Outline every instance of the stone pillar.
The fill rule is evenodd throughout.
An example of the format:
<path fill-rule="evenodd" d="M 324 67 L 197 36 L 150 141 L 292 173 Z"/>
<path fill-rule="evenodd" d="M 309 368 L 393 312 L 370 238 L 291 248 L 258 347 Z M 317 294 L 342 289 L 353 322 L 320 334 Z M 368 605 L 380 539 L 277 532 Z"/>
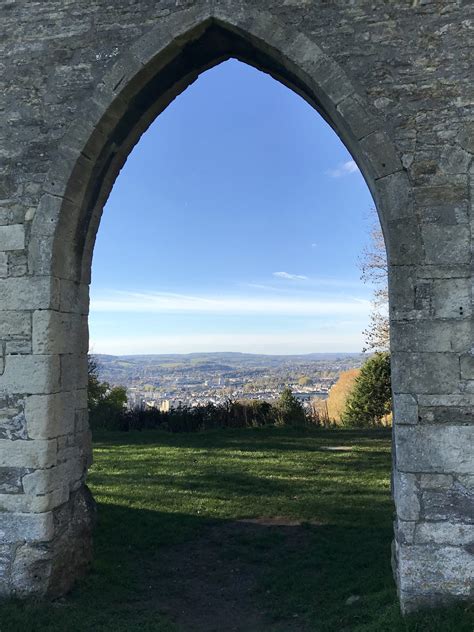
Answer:
<path fill-rule="evenodd" d="M 465 197 L 456 204 L 454 196 L 459 195 L 461 176 L 446 175 L 435 187 L 421 186 L 415 190 L 416 212 L 421 219 L 423 265 L 394 266 L 390 272 L 392 361 L 394 398 L 394 456 L 393 491 L 396 506 L 394 568 L 403 610 L 409 611 L 425 606 L 437 606 L 456 599 L 467 600 L 473 596 L 474 578 L 474 373 L 472 306 L 471 249 L 467 188 L 461 188 Z"/>
<path fill-rule="evenodd" d="M 11 259 L 22 245 L 23 225 L 0 227 L 0 244 L 5 250 L 0 256 L 7 264 L 0 282 L 0 485 L 0 596 L 56 596 L 68 591 L 76 578 L 86 571 L 91 559 L 91 533 L 94 505 L 84 481 L 91 458 L 90 435 L 87 418 L 87 315 L 86 289 L 68 281 L 47 277 L 5 276 L 12 271 Z"/>

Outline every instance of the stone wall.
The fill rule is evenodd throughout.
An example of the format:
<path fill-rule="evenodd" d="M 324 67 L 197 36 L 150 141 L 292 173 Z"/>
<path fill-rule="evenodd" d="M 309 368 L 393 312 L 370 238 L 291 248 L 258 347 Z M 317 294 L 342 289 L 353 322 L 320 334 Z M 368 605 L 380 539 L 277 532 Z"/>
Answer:
<path fill-rule="evenodd" d="M 116 0 L 111 4 L 98 0 L 4 0 L 0 7 L 0 102 L 2 143 L 0 150 L 0 569 L 0 591 L 4 596 L 55 595 L 65 592 L 88 567 L 93 505 L 84 483 L 91 452 L 86 407 L 87 312 L 91 254 L 102 208 L 120 167 L 150 121 L 203 70 L 233 55 L 270 73 L 304 96 L 330 123 L 358 162 L 376 201 L 388 248 L 395 419 L 394 444 L 394 495 L 396 504 L 394 567 L 403 609 L 472 596 L 474 573 L 474 454 L 474 367 L 472 319 L 472 184 L 474 144 L 472 54 L 474 4 L 461 0 L 421 0 L 390 2 L 302 0 L 231 2 L 215 0 Z"/>

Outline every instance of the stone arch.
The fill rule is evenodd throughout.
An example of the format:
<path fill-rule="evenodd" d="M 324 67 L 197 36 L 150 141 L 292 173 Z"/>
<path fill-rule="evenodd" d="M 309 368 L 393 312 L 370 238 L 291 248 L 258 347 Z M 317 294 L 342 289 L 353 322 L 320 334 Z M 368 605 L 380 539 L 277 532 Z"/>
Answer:
<path fill-rule="evenodd" d="M 248 9 L 241 13 L 221 8 L 217 10 L 191 9 L 166 19 L 140 39 L 126 54 L 122 55 L 105 75 L 63 139 L 55 161 L 45 179 L 44 192 L 32 225 L 29 258 L 32 271 L 42 274 L 51 274 L 78 282 L 88 282 L 94 238 L 102 209 L 119 171 L 143 132 L 167 105 L 205 70 L 233 56 L 270 74 L 308 101 L 333 128 L 358 163 L 375 200 L 388 246 L 391 232 L 390 226 L 403 216 L 409 223 L 410 239 L 397 239 L 397 247 L 388 255 L 395 261 L 407 261 L 407 249 L 418 232 L 418 224 L 413 221 L 411 189 L 408 178 L 383 120 L 369 105 L 338 64 L 326 55 L 317 44 L 296 29 L 283 24 L 266 12 Z M 411 257 L 417 257 L 419 252 L 411 252 Z"/>
<path fill-rule="evenodd" d="M 27 447 L 10 447 L 4 466 L 26 468 L 19 497 L 4 505 L 3 524 L 8 534 L 8 570 L 1 587 L 4 594 L 55 595 L 65 592 L 86 569 L 91 555 L 90 540 L 92 506 L 84 482 L 90 454 L 86 404 L 86 376 L 88 289 L 92 251 L 102 208 L 121 166 L 144 130 L 161 111 L 203 71 L 232 55 L 269 73 L 302 96 L 329 122 L 356 160 L 375 199 L 386 240 L 390 269 L 393 376 L 395 413 L 394 492 L 396 507 L 394 569 L 403 608 L 408 609 L 452 597 L 468 598 L 474 572 L 468 542 L 470 517 L 459 505 L 467 498 L 472 464 L 472 401 L 471 304 L 467 222 L 450 220 L 447 229 L 440 218 L 449 200 L 432 212 L 435 191 L 423 191 L 423 202 L 413 179 L 391 119 L 375 111 L 363 86 L 302 30 L 248 4 L 210 2 L 172 12 L 116 58 L 100 80 L 90 83 L 87 99 L 74 114 L 74 122 L 61 138 L 41 188 L 41 195 L 27 234 L 28 278 L 7 285 L 7 309 L 16 310 L 32 318 L 31 355 L 5 354 L 0 364 L 0 390 L 13 398 L 26 424 Z M 444 159 L 453 182 L 471 159 L 469 152 L 457 148 Z M 438 239 L 444 233 L 451 248 L 438 248 Z"/>

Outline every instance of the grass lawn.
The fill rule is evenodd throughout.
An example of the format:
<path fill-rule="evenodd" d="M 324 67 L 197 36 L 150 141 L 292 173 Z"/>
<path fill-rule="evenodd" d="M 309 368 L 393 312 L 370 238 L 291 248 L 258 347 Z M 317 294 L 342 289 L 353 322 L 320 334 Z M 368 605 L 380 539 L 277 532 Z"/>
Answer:
<path fill-rule="evenodd" d="M 179 632 L 183 627 L 172 623 L 172 608 L 164 608 L 159 596 L 180 554 L 188 569 L 199 547 L 210 546 L 212 532 L 214 552 L 220 533 L 224 544 L 218 555 L 232 567 L 259 569 L 245 598 L 266 622 L 264 628 L 249 628 L 248 632 L 305 630 L 319 632 L 355 631 L 360 632 L 473 632 L 473 613 L 463 606 L 402 619 L 399 613 L 390 565 L 393 511 L 390 495 L 390 434 L 386 431 L 268 429 L 224 430 L 195 434 L 167 434 L 156 432 L 108 433 L 95 437 L 95 462 L 88 481 L 98 503 L 99 518 L 95 536 L 95 562 L 91 573 L 68 597 L 49 604 L 6 603 L 0 609 L 0 632 L 123 632 Z M 211 603 L 219 603 L 217 584 L 202 583 L 202 590 L 212 590 Z M 247 527 L 234 527 L 240 519 L 261 519 Z M 270 517 L 281 526 L 272 527 Z M 233 627 L 214 628 L 225 632 Z M 176 595 L 169 598 L 176 605 Z"/>

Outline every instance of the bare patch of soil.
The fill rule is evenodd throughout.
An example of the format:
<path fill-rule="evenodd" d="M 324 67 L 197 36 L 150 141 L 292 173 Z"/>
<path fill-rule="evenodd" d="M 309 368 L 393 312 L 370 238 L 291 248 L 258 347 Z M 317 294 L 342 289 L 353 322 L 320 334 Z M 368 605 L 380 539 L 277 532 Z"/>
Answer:
<path fill-rule="evenodd" d="M 176 624 L 181 632 L 306 632 L 307 628 L 295 613 L 290 621 L 275 621 L 271 613 L 262 606 L 265 601 L 261 580 L 265 567 L 270 561 L 304 547 L 308 540 L 308 531 L 299 522 L 281 517 L 270 517 L 237 521 L 209 527 L 198 539 L 161 550 L 147 574 L 148 593 L 154 607 Z"/>

